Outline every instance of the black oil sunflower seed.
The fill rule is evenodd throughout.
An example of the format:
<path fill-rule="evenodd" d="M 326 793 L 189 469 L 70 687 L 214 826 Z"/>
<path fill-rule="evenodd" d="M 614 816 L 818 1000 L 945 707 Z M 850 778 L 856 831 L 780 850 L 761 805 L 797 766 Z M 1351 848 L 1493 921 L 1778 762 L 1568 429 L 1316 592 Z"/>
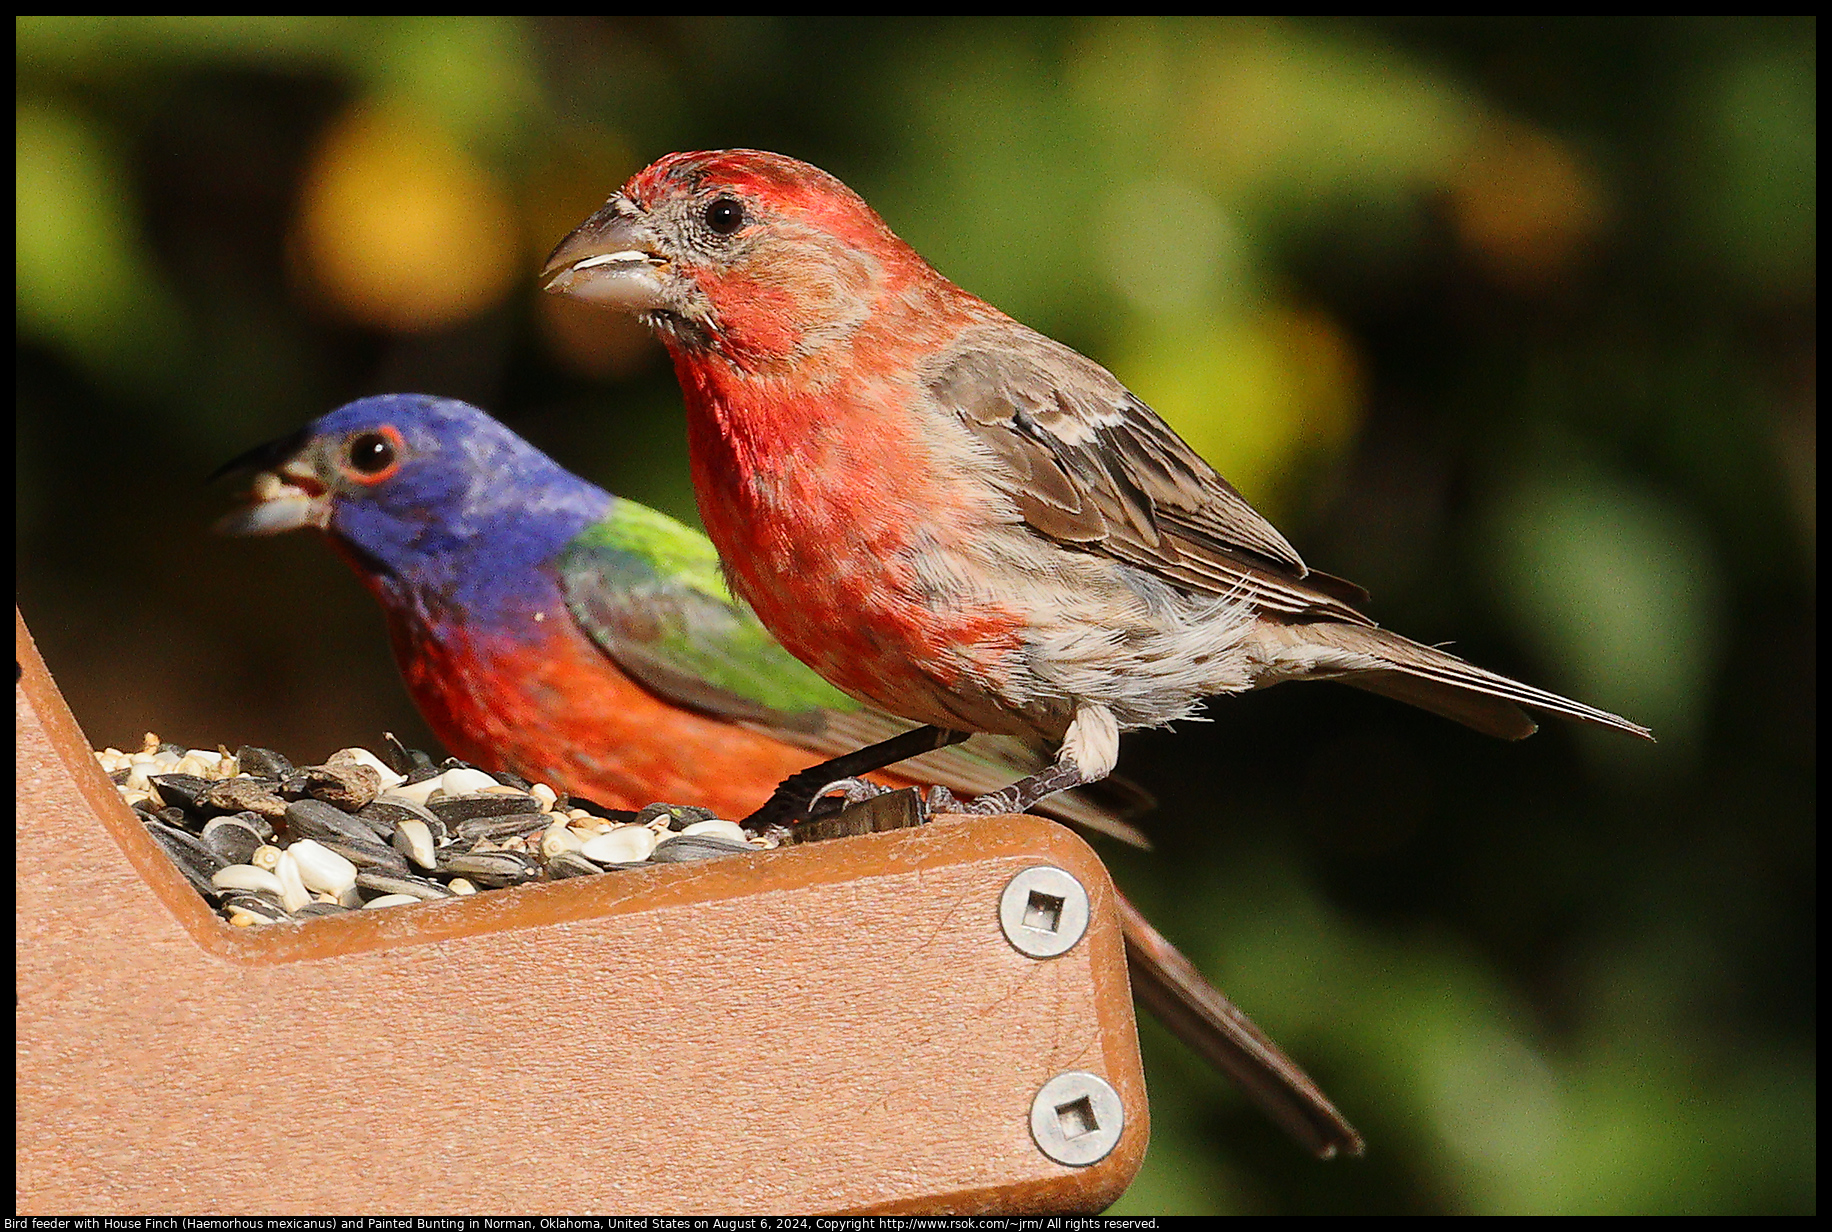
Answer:
<path fill-rule="evenodd" d="M 294 770 L 293 764 L 281 754 L 273 750 L 251 746 L 240 746 L 234 755 L 241 771 L 259 778 L 282 780 L 290 776 Z"/>
<path fill-rule="evenodd" d="M 656 846 L 650 856 L 650 861 L 659 863 L 691 861 L 751 853 L 755 850 L 748 845 L 708 835 L 679 835 L 665 840 Z"/>

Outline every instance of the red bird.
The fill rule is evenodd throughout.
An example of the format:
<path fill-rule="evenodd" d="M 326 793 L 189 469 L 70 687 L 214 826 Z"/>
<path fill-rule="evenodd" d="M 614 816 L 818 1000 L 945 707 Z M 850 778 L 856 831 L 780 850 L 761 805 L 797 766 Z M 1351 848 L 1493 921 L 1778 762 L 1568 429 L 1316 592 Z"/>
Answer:
<path fill-rule="evenodd" d="M 1023 810 L 1047 794 L 1100 780 L 1114 768 L 1121 732 L 1191 717 L 1205 698 L 1296 680 L 1334 679 L 1423 707 L 1495 736 L 1520 739 L 1537 729 L 1521 705 L 1649 737 L 1648 730 L 1617 716 L 1504 677 L 1379 628 L 1353 605 L 1367 596 L 1355 585 L 1310 569 L 1284 537 L 1138 398 L 1102 367 L 962 290 L 935 271 L 843 183 L 815 167 L 774 153 L 734 150 L 669 155 L 641 171 L 555 249 L 545 270 L 546 288 L 636 312 L 669 348 L 685 398 L 692 469 L 701 514 L 735 588 L 783 645 L 847 694 L 894 714 L 950 731 L 1004 733 L 1057 747 L 1055 764 L 964 806 L 983 813 Z"/>

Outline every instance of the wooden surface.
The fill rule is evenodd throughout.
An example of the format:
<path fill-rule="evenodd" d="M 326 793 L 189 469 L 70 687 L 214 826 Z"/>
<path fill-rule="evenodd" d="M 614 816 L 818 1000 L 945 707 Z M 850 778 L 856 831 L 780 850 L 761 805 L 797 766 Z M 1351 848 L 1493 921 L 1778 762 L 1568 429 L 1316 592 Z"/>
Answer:
<path fill-rule="evenodd" d="M 1031 815 L 964 820 L 699 864 L 661 866 L 265 929 L 235 929 L 210 912 L 115 795 L 17 619 L 17 1213 L 537 1213 L 1098 1212 L 1118 1197 L 1140 1166 L 1148 1135 L 1147 1105 L 1112 886 L 1096 855 L 1068 830 Z M 1029 1137 L 1029 1104 L 1044 1081 L 1075 1068 L 1100 1073 L 1119 1091 L 1128 1120 L 1116 1150 L 1086 1169 L 1052 1164 Z M 1005 942 L 996 918 L 1000 892 L 1014 873 L 1039 862 L 1068 869 L 1092 894 L 1092 922 L 1083 941 L 1058 959 L 1026 959 Z"/>

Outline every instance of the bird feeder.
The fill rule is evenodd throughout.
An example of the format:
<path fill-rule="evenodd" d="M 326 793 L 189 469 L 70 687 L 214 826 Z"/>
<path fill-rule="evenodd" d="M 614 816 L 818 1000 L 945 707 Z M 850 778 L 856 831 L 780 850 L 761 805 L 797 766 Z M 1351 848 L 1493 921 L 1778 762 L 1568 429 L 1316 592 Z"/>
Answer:
<path fill-rule="evenodd" d="M 431 903 L 253 928 L 232 928 L 192 889 L 105 777 L 16 612 L 17 870 L 16 1207 L 20 1213 L 215 1214 L 537 1214 L 1094 1213 L 1113 1203 L 1139 1169 L 1149 1118 L 1114 890 L 1098 857 L 1070 831 L 1036 816 L 939 819 L 925 826 L 708 862 L 623 870 Z"/>

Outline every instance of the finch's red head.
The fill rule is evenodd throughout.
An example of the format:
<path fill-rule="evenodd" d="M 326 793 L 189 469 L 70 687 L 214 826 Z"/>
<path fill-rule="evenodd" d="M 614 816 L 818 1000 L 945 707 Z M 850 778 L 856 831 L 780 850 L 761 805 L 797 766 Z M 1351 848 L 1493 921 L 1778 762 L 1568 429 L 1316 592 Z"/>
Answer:
<path fill-rule="evenodd" d="M 958 294 L 841 181 L 813 166 L 781 155 L 751 149 L 671 154 L 639 172 L 554 250 L 543 273 L 547 290 L 605 303 L 641 315 L 673 348 L 691 353 L 715 352 L 745 368 L 771 367 L 788 360 L 807 361 L 848 340 L 862 323 L 918 285 Z"/>
<path fill-rule="evenodd" d="M 723 212 L 700 219 L 715 233 L 735 234 L 763 226 L 795 221 L 857 247 L 870 248 L 902 244 L 873 210 L 840 180 L 812 165 L 774 153 L 752 150 L 728 150 L 669 154 L 630 178 L 621 194 L 641 208 L 654 211 L 673 201 L 684 201 L 708 208 L 723 198 L 741 206 L 743 216 Z"/>

